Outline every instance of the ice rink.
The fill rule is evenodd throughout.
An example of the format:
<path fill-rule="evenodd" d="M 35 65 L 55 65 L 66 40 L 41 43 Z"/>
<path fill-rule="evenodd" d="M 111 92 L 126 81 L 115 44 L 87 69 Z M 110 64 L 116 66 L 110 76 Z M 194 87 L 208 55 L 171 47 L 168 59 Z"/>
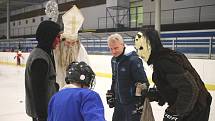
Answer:
<path fill-rule="evenodd" d="M 24 73 L 24 67 L 21 67 L 13 65 L 0 65 L 0 98 L 1 96 L 0 105 L 0 121 L 31 121 L 31 118 L 26 115 L 25 110 L 25 102 Z M 96 76 L 96 85 L 94 90 L 99 93 L 102 99 L 105 109 L 105 113 L 106 119 L 107 121 L 111 121 L 112 114 L 113 110 L 107 107 L 105 96 L 106 91 L 110 88 L 111 80 L 110 78 L 105 78 Z M 157 103 L 151 103 L 152 105 L 153 111 L 156 121 L 162 121 L 163 114 L 165 106 L 163 107 L 158 106 Z M 212 107 L 211 105 L 210 120 L 208 121 L 215 121 L 215 109 L 213 108 L 215 104 L 214 103 L 215 92 L 214 91 L 210 91 L 213 98 Z"/>

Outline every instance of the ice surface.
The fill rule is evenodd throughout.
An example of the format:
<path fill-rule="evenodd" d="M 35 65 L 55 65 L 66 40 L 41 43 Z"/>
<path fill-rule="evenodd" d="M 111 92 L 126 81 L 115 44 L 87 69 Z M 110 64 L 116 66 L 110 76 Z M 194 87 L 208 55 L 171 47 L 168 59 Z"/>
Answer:
<path fill-rule="evenodd" d="M 24 77 L 24 67 L 15 66 L 9 65 L 0 65 L 0 98 L 1 96 L 0 103 L 0 121 L 31 121 L 31 118 L 26 115 L 25 110 L 25 102 L 24 104 L 25 98 Z M 113 110 L 114 109 L 110 109 L 106 103 L 106 101 L 105 94 L 108 89 L 110 89 L 111 79 L 109 78 L 96 77 L 96 85 L 94 90 L 99 93 L 102 99 L 105 109 L 105 113 L 106 119 L 107 121 L 111 121 Z M 162 107 L 158 106 L 157 103 L 152 102 L 152 106 L 153 110 L 156 121 L 162 121 L 163 113 L 166 106 Z M 215 104 L 214 103 L 215 92 L 214 91 L 210 91 L 213 97 L 213 101 L 212 103 L 210 115 L 210 120 L 208 121 L 214 121 L 215 117 L 215 109 L 213 108 Z"/>

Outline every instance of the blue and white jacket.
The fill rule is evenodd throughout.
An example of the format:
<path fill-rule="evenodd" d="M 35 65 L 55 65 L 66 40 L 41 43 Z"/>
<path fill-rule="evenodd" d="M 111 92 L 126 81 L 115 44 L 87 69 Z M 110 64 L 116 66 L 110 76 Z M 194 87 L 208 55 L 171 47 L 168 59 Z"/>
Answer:
<path fill-rule="evenodd" d="M 81 88 L 75 87 L 71 84 L 68 85 L 70 86 L 66 85 L 66 88 L 64 88 L 55 94 L 51 99 L 49 103 L 48 110 L 48 120 L 46 121 L 105 121 L 104 112 L 104 108 L 100 97 L 99 94 L 94 91 L 91 90 L 86 88 Z"/>

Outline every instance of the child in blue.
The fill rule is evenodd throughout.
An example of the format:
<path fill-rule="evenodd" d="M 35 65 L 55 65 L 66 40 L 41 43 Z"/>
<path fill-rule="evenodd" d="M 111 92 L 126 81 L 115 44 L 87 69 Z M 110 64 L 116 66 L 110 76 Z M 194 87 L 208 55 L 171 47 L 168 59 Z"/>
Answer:
<path fill-rule="evenodd" d="M 48 121 L 105 121 L 104 114 L 104 109 L 103 104 L 99 95 L 99 94 L 94 91 L 90 90 L 94 86 L 94 82 L 95 74 L 91 68 L 84 62 L 74 62 L 69 65 L 67 69 L 65 81 L 66 81 L 67 85 L 64 87 L 52 97 L 49 103 L 48 110 Z"/>

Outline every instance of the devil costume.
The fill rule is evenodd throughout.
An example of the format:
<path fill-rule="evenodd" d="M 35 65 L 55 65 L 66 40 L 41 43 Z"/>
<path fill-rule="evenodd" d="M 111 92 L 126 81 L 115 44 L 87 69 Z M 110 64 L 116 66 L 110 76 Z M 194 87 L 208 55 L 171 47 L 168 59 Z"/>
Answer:
<path fill-rule="evenodd" d="M 25 75 L 25 81 L 26 103 L 26 112 L 29 116 L 33 118 L 33 121 L 46 121 L 47 117 L 47 109 L 49 100 L 53 94 L 57 91 L 56 86 L 56 75 L 54 65 L 54 58 L 52 52 L 52 44 L 56 37 L 60 31 L 60 26 L 57 24 L 51 21 L 45 21 L 41 23 L 40 24 L 36 33 L 36 38 L 38 42 L 38 43 L 37 47 L 33 49 L 29 56 L 26 64 Z"/>
<path fill-rule="evenodd" d="M 154 71 L 152 77 L 160 95 L 157 101 L 159 101 L 161 105 L 166 102 L 168 103 L 168 107 L 165 112 L 164 116 L 163 121 L 208 121 L 210 111 L 210 107 L 212 98 L 210 94 L 207 90 L 199 75 L 192 66 L 186 57 L 181 53 L 163 47 L 160 40 L 158 33 L 154 30 L 147 30 L 142 33 L 144 38 L 149 41 L 151 48 L 151 53 L 147 62 L 149 65 L 153 64 Z"/>

